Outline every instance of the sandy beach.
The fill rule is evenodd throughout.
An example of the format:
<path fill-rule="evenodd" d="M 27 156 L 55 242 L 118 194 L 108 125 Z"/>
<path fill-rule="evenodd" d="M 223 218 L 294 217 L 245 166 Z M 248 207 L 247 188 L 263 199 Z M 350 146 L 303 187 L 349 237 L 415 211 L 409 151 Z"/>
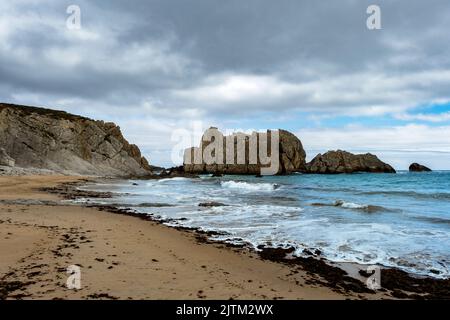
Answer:
<path fill-rule="evenodd" d="M 222 244 L 200 243 L 192 232 L 184 232 L 150 221 L 144 221 L 135 217 L 113 214 L 92 208 L 70 205 L 56 205 L 51 202 L 60 200 L 57 195 L 39 191 L 40 187 L 51 187 L 63 183 L 79 180 L 83 177 L 57 176 L 28 176 L 14 177 L 2 176 L 0 180 L 0 245 L 0 280 L 3 298 L 14 299 L 177 299 L 315 299 L 380 298 L 379 294 L 358 295 L 336 293 L 328 287 L 310 283 L 313 276 L 298 268 L 260 259 L 258 255 L 245 249 L 229 248 Z M 66 286 L 67 276 L 66 270 L 69 265 L 81 266 L 81 290 L 69 290 Z M 49 205 L 39 205 L 29 200 L 47 200 Z"/>

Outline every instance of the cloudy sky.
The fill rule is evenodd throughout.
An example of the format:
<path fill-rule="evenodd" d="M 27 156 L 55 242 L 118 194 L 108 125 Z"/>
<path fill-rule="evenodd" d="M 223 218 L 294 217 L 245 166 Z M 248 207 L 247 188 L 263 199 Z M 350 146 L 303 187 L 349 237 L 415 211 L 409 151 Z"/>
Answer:
<path fill-rule="evenodd" d="M 415 160 L 436 169 L 450 169 L 450 5 L 448 0 L 339 0 L 226 0 L 153 0 L 147 1 L 101 0 L 18 0 L 0 2 L 0 101 L 49 107 L 118 123 L 130 141 L 139 145 L 152 164 L 172 166 L 172 151 L 177 142 L 171 133 L 177 129 L 189 129 L 199 123 L 206 128 L 213 125 L 223 129 L 250 129 L 283 128 L 293 131 L 301 138 L 310 159 L 319 152 L 337 148 L 355 152 L 373 152 L 398 169 L 404 169 Z M 381 30 L 368 30 L 366 9 L 372 3 L 381 7 Z M 67 29 L 68 5 L 78 5 L 81 10 L 81 30 Z"/>

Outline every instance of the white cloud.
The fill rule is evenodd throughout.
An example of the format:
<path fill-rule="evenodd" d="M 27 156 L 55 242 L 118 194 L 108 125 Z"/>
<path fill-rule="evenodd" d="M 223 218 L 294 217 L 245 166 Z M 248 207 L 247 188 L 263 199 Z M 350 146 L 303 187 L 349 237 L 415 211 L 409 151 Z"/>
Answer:
<path fill-rule="evenodd" d="M 299 89 L 297 85 L 292 84 L 280 81 L 273 77 L 267 76 L 245 75 L 220 75 L 207 78 L 204 85 L 186 90 L 180 90 L 173 92 L 179 97 L 204 103 L 211 104 L 215 102 L 220 103 L 230 103 L 243 102 L 262 99 L 280 99 L 287 95 L 298 93 Z"/>
<path fill-rule="evenodd" d="M 296 82 L 289 82 L 270 75 L 232 74 L 223 74 L 211 76 L 205 79 L 203 84 L 186 89 L 173 91 L 173 95 L 191 105 L 199 105 L 209 107 L 212 111 L 216 108 L 242 112 L 262 109 L 276 111 L 294 109 L 322 113 L 348 115 L 363 115 L 404 114 L 405 110 L 436 99 L 445 100 L 450 97 L 445 94 L 438 96 L 429 89 L 433 87 L 439 87 L 450 86 L 450 70 L 443 69 L 420 72 L 413 72 L 406 74 L 390 75 L 381 73 L 363 72 L 351 74 L 324 76 L 312 81 Z"/>

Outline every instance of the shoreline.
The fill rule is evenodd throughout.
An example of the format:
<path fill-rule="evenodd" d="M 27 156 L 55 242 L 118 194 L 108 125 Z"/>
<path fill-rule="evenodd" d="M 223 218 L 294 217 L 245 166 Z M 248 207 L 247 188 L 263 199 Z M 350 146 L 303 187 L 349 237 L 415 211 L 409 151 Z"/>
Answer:
<path fill-rule="evenodd" d="M 247 279 L 245 286 L 232 286 L 217 292 L 210 287 L 187 296 L 180 294 L 170 295 L 164 294 L 154 297 L 131 296 L 127 297 L 98 290 L 93 293 L 82 295 L 78 292 L 69 291 L 59 282 L 59 289 L 52 291 L 60 295 L 52 298 L 102 298 L 139 299 L 143 298 L 172 299 L 190 299 L 194 298 L 219 299 L 371 299 L 396 299 L 411 298 L 415 299 L 432 298 L 450 298 L 448 284 L 448 280 L 441 281 L 429 278 L 424 279 L 416 279 L 399 270 L 391 269 L 382 269 L 382 285 L 384 289 L 375 292 L 371 290 L 361 281 L 349 276 L 342 268 L 332 265 L 322 258 L 313 257 L 301 258 L 285 258 L 291 249 L 271 248 L 264 248 L 259 252 L 237 246 L 208 239 L 208 233 L 183 227 L 173 227 L 162 224 L 166 221 L 157 221 L 150 215 L 139 214 L 111 206 L 60 204 L 61 198 L 73 198 L 95 194 L 90 191 L 74 191 L 77 185 L 98 179 L 82 177 L 54 177 L 43 179 L 41 175 L 33 180 L 47 180 L 47 182 L 33 181 L 32 186 L 33 192 L 24 193 L 33 201 L 55 201 L 43 205 L 39 204 L 11 204 L 25 195 L 19 192 L 15 198 L 5 193 L 4 181 L 9 179 L 17 182 L 18 177 L 1 177 L 0 182 L 0 200 L 9 200 L 10 204 L 0 203 L 0 213 L 6 205 L 22 212 L 25 207 L 39 208 L 44 211 L 67 210 L 76 216 L 78 212 L 84 212 L 82 221 L 86 221 L 85 211 L 102 216 L 101 220 L 119 220 L 125 223 L 132 221 L 139 228 L 149 227 L 151 232 L 157 229 L 163 237 L 172 236 L 183 239 L 179 244 L 186 245 L 186 241 L 198 251 L 213 250 L 216 256 L 231 255 L 227 261 L 231 260 L 238 265 L 245 265 L 246 269 L 239 274 L 223 273 L 219 280 L 206 274 L 197 278 L 203 282 L 235 282 L 234 278 L 249 278 L 265 269 L 272 269 L 267 279 L 258 279 L 266 285 L 254 287 L 255 280 Z M 70 234 L 65 238 L 71 240 L 63 245 L 63 249 L 80 247 L 82 237 L 90 241 L 87 236 L 75 232 L 73 238 Z M 23 298 L 50 298 L 51 294 L 39 293 L 43 296 L 36 297 L 36 293 L 29 293 L 26 288 L 34 285 L 25 283 L 23 291 Z M 186 280 L 177 279 L 178 285 L 189 291 L 185 284 Z M 6 294 L 11 298 L 20 298 L 20 292 L 18 297 L 14 297 L 16 290 Z M 284 273 L 284 277 L 274 276 L 273 267 L 279 273 Z M 3 268 L 0 283 L 5 283 L 5 274 Z M 199 268 L 206 270 L 211 267 L 206 263 Z M 2 211 L 0 229 L 5 224 Z M 247 285 L 251 292 L 244 295 L 237 292 L 248 291 Z M 145 257 L 149 254 L 144 250 L 140 254 Z M 28 279 L 22 276 L 20 278 L 24 284 Z M 128 291 L 128 285 L 123 285 L 123 291 Z M 130 270 L 136 269 L 136 265 L 129 265 Z M 80 217 L 72 217 L 72 224 Z M 165 269 L 175 268 L 173 263 Z M 231 264 L 230 268 L 235 269 L 239 267 Z M 23 177 L 22 180 L 33 179 L 29 177 Z M 161 242 L 156 246 L 160 247 L 165 243 Z M 147 224 L 138 220 L 148 220 Z M 6 190 L 15 188 L 6 186 Z M 60 273 L 60 277 L 64 278 L 64 273 Z M 110 270 L 117 266 L 112 264 Z M 364 276 L 360 272 L 359 279 Z M 162 291 L 167 291 L 172 285 Z M 15 278 L 10 275 L 7 279 Z M 249 268 L 253 271 L 248 273 Z"/>
<path fill-rule="evenodd" d="M 213 235 L 221 235 L 214 231 L 205 231 L 200 228 L 180 226 L 179 225 L 169 226 L 164 223 L 175 221 L 177 219 L 161 219 L 150 213 L 137 212 L 128 208 L 118 208 L 117 204 L 109 205 L 96 205 L 88 204 L 88 206 L 112 213 L 136 217 L 143 220 L 152 221 L 173 229 L 194 234 L 199 243 L 222 244 L 228 247 L 233 248 L 248 250 L 263 260 L 283 264 L 292 267 L 299 267 L 314 278 L 309 280 L 307 284 L 324 286 L 340 294 L 366 294 L 389 293 L 390 298 L 399 299 L 450 299 L 450 278 L 446 279 L 435 278 L 428 276 L 412 274 L 397 268 L 381 265 L 377 265 L 380 269 L 380 276 L 384 281 L 382 288 L 375 290 L 369 289 L 365 282 L 371 274 L 367 274 L 367 265 L 360 264 L 353 262 L 334 262 L 321 256 L 320 250 L 313 248 L 308 248 L 308 257 L 289 256 L 295 249 L 291 247 L 287 248 L 258 246 L 259 252 L 247 243 L 239 244 L 207 238 Z M 93 198 L 106 196 L 104 192 L 86 191 L 92 193 Z M 71 192 L 63 194 L 57 191 L 60 196 L 69 195 L 68 199 L 73 198 Z M 90 182 L 97 182 L 104 179 L 95 179 Z M 69 185 L 69 190 L 74 186 Z M 76 193 L 81 191 L 76 189 Z M 110 194 L 112 199 L 114 194 Z"/>

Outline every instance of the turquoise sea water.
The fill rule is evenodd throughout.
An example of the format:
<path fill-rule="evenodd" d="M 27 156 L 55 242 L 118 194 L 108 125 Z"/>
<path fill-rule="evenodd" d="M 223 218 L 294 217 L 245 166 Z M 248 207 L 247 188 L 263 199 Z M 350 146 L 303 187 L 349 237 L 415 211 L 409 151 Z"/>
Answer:
<path fill-rule="evenodd" d="M 322 251 L 323 256 L 335 262 L 355 262 L 365 264 L 379 264 L 399 268 L 415 274 L 444 278 L 450 278 L 450 172 L 441 171 L 429 173 L 366 174 L 336 175 L 306 175 L 274 176 L 259 178 L 248 176 L 227 176 L 220 178 L 204 176 L 199 179 L 180 178 L 142 181 L 119 181 L 85 186 L 91 190 L 112 191 L 121 194 L 112 199 L 104 199 L 104 203 L 118 203 L 141 212 L 153 213 L 165 218 L 179 219 L 169 224 L 197 227 L 207 230 L 224 231 L 226 235 L 214 237 L 232 242 L 246 242 L 256 246 L 260 244 L 294 246 L 299 256 L 305 248 L 316 248 Z M 228 206 L 208 207 L 198 207 L 199 203 L 211 201 L 220 202 Z"/>

